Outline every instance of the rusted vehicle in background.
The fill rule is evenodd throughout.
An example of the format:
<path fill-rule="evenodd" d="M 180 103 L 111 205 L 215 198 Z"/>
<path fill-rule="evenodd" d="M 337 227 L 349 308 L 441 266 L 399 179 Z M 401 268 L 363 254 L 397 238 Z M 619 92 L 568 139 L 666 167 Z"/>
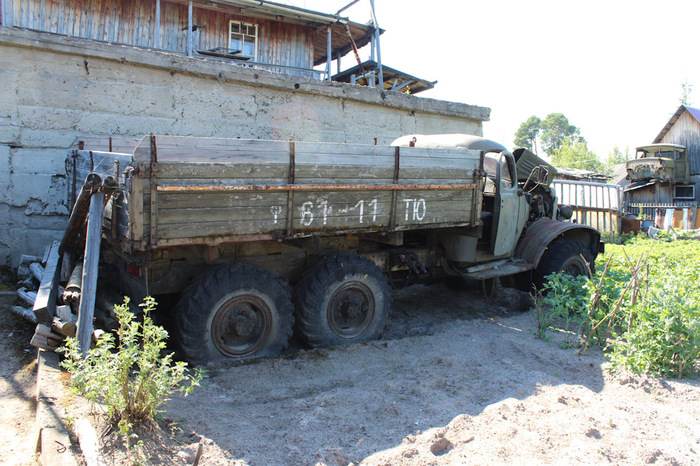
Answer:
<path fill-rule="evenodd" d="M 667 182 L 685 184 L 689 183 L 689 164 L 685 146 L 674 144 L 652 144 L 649 145 L 637 147 L 635 159 L 627 162 L 626 167 L 629 178 L 631 182 L 635 182 L 647 180 L 657 180 L 663 182 Z"/>

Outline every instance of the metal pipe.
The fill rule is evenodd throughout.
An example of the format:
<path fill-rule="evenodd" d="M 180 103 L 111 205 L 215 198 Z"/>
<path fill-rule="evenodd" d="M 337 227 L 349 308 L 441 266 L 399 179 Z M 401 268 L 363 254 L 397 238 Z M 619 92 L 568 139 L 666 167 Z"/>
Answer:
<path fill-rule="evenodd" d="M 379 88 L 383 90 L 383 71 L 381 55 L 380 38 L 380 32 L 378 24 L 376 18 L 375 11 L 374 0 L 370 0 L 371 11 L 372 19 L 375 29 L 375 42 L 377 62 L 378 66 L 378 70 Z"/>
<path fill-rule="evenodd" d="M 340 14 L 343 11 L 349 8 L 359 2 L 361 0 L 353 0 L 348 4 L 343 7 L 336 12 L 336 15 Z"/>
<path fill-rule="evenodd" d="M 332 26 L 328 24 L 327 29 L 327 53 L 326 76 L 326 80 L 329 81 L 331 80 L 331 72 L 332 50 Z"/>

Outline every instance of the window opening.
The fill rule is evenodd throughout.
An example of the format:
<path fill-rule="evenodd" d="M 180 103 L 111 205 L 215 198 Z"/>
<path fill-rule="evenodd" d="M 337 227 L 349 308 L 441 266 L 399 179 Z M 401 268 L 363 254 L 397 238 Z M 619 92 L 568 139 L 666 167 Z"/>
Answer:
<path fill-rule="evenodd" d="M 676 185 L 674 188 L 674 199 L 686 199 L 695 200 L 695 185 Z"/>
<path fill-rule="evenodd" d="M 230 21 L 230 43 L 229 47 L 232 52 L 239 51 L 240 55 L 252 58 L 255 60 L 257 59 L 257 49 L 258 27 L 256 24 L 245 23 L 236 21 Z"/>

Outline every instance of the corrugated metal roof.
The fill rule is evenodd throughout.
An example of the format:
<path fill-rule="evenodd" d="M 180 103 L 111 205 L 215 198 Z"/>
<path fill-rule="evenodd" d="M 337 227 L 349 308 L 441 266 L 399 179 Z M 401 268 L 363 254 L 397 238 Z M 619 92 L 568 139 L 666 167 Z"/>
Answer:
<path fill-rule="evenodd" d="M 664 137 L 685 111 L 688 111 L 691 116 L 697 121 L 700 122 L 700 109 L 689 107 L 685 105 L 681 105 L 654 140 L 653 139 L 653 143 L 660 143 Z"/>
<path fill-rule="evenodd" d="M 394 80 L 399 85 L 403 85 L 402 90 L 408 88 L 412 94 L 416 94 L 425 90 L 432 89 L 437 81 L 431 81 L 413 76 L 409 74 L 384 65 L 382 66 L 385 90 L 392 90 L 394 85 Z M 340 73 L 333 76 L 333 81 L 350 83 L 352 75 L 361 75 L 368 72 L 376 71 L 378 68 L 378 63 L 369 59 L 361 64 L 345 70 Z M 359 78 L 357 82 L 359 85 L 364 78 Z"/>

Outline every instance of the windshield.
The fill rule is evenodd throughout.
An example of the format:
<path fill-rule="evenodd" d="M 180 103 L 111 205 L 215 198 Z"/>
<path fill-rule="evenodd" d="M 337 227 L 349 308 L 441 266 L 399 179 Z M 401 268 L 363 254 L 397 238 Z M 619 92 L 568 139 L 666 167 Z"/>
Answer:
<path fill-rule="evenodd" d="M 486 186 L 486 193 L 495 193 L 495 183 L 497 175 L 497 170 L 500 158 L 501 172 L 501 182 L 503 187 L 511 187 L 513 183 L 513 179 L 511 173 L 506 157 L 501 157 L 500 153 L 489 152 L 485 154 L 484 161 L 484 169 L 488 178 Z M 492 183 L 488 183 L 489 179 Z"/>
<path fill-rule="evenodd" d="M 658 157 L 670 159 L 678 159 L 682 156 L 680 151 L 666 150 L 661 150 L 656 152 L 640 151 L 637 152 L 637 158 L 656 158 Z"/>

